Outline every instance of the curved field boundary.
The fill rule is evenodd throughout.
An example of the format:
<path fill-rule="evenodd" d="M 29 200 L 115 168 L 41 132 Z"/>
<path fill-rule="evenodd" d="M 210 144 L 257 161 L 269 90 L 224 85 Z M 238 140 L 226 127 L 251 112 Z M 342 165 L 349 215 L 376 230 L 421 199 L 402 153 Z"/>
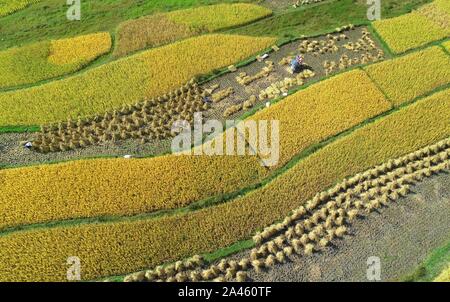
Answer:
<path fill-rule="evenodd" d="M 101 56 L 109 52 L 112 45 L 112 40 L 110 34 L 104 32 L 58 40 L 46 41 L 32 44 L 18 48 L 14 48 L 0 52 L 0 89 L 11 88 L 16 88 L 19 86 L 32 84 L 51 79 L 81 70 Z"/>
<path fill-rule="evenodd" d="M 264 7 L 252 4 L 244 3 L 239 3 L 235 4 L 219 4 L 174 11 L 166 13 L 149 15 L 138 19 L 126 21 L 120 24 L 116 30 L 117 44 L 113 54 L 116 57 L 124 56 L 139 50 L 146 48 L 159 46 L 197 35 L 203 33 L 209 33 L 233 27 L 251 23 L 271 15 L 272 11 Z"/>
<path fill-rule="evenodd" d="M 364 68 L 370 77 L 395 105 L 401 105 L 402 103 L 415 98 L 443 85 L 450 83 L 450 57 L 441 47 L 435 46 L 433 47 L 390 60 L 374 64 Z"/>
<path fill-rule="evenodd" d="M 442 44 L 445 49 L 446 49 L 447 53 L 450 53 L 450 41 L 448 41 Z"/>
<path fill-rule="evenodd" d="M 0 237 L 0 251 L 0 280 L 28 280 L 30 275 L 35 280 L 64 280 L 66 275 L 65 259 L 69 256 L 78 255 L 83 261 L 84 279 L 93 279 L 110 275 L 117 275 L 166 262 L 185 258 L 195 253 L 210 252 L 251 236 L 254 232 L 282 218 L 285 214 L 313 197 L 315 193 L 324 190 L 345 177 L 435 142 L 448 136 L 450 132 L 449 120 L 450 108 L 449 96 L 450 90 L 446 90 L 401 109 L 394 113 L 333 142 L 300 162 L 265 186 L 227 203 L 190 213 L 153 219 L 134 220 L 112 223 L 85 224 L 45 229 L 29 230 L 7 234 Z M 18 251 L 22 252 L 20 258 L 13 256 Z"/>
<path fill-rule="evenodd" d="M 432 251 L 425 261 L 421 264 L 410 274 L 402 278 L 398 281 L 405 282 L 429 282 L 435 280 L 445 269 L 450 262 L 450 241 L 447 244 Z"/>
<path fill-rule="evenodd" d="M 4 198 L 0 204 L 3 211 L 2 228 L 12 229 L 26 225 L 48 223 L 64 220 L 86 220 L 95 221 L 110 220 L 122 215 L 134 215 L 154 212 L 155 216 L 166 214 L 166 210 L 173 209 L 187 210 L 201 205 L 214 203 L 228 199 L 244 187 L 251 189 L 269 175 L 260 166 L 257 159 L 244 159 L 240 168 L 239 159 L 234 158 L 230 169 L 213 177 L 208 166 L 212 162 L 220 164 L 221 160 L 215 161 L 200 161 L 194 160 L 197 169 L 195 173 L 182 174 L 187 176 L 177 179 L 178 173 L 173 173 L 170 164 L 162 169 L 161 160 L 152 158 L 140 162 L 134 161 L 133 168 L 122 172 L 120 168 L 126 160 L 96 160 L 95 165 L 89 166 L 85 161 L 46 166 L 37 166 L 1 172 L 5 180 L 5 184 L 2 188 Z M 290 137 L 288 142 L 281 141 L 282 159 L 278 167 L 283 166 L 297 154 L 301 153 L 306 154 L 311 152 L 310 147 L 322 142 L 325 138 L 335 135 L 358 124 L 367 119 L 388 109 L 388 104 L 360 70 L 354 70 L 313 86 L 264 111 L 252 118 L 257 120 L 259 116 L 272 116 L 290 125 L 288 134 L 281 137 Z M 299 100 L 305 99 L 305 108 L 311 102 L 322 106 L 304 112 L 305 120 L 298 121 L 301 112 L 293 117 L 282 112 L 297 110 Z M 354 115 L 355 121 L 349 124 L 347 120 L 341 125 L 337 122 L 340 116 Z M 222 180 L 220 186 L 204 184 L 214 178 Z M 189 166 L 189 160 L 181 160 L 178 172 Z M 190 176 L 198 180 L 195 187 L 188 186 Z M 349 106 L 345 109 L 341 105 L 336 112 L 334 104 L 343 102 Z M 241 181 L 237 180 L 244 166 L 248 168 Z M 110 183 L 121 183 L 116 190 L 111 190 Z M 134 187 L 133 193 L 123 191 L 122 187 Z M 333 89 L 336 97 L 329 99 L 327 93 Z M 356 86 L 360 92 L 357 98 L 352 97 Z M 321 113 L 329 123 L 316 119 Z M 355 116 L 354 109 L 363 106 L 355 112 L 363 114 L 359 117 Z M 60 189 L 52 191 L 43 188 L 49 186 Z M 367 112 L 368 104 L 373 104 L 373 110 Z M 152 170 L 154 161 L 160 169 Z M 146 173 L 152 177 L 140 177 L 141 173 Z M 18 205 L 15 200 L 28 200 Z M 94 182 L 89 175 L 98 175 Z M 290 131 L 296 127 L 304 130 L 300 131 Z M 305 135 L 305 130 L 310 129 L 309 136 Z M 130 176 L 124 181 L 123 173 Z M 73 192 L 82 192 L 74 197 Z M 345 84 L 352 83 L 351 89 Z M 161 177 L 160 171 L 166 171 Z M 341 102 L 335 98 L 341 97 Z M 288 144 L 294 143 L 294 148 Z M 360 94 L 366 97 L 361 99 Z"/>
<path fill-rule="evenodd" d="M 0 172 L 5 175 L 5 185 L 2 189 L 5 197 L 0 204 L 4 213 L 1 226 L 5 228 L 14 228 L 18 226 L 73 219 L 92 219 L 101 220 L 123 215 L 133 215 L 177 208 L 182 208 L 211 196 L 224 196 L 243 188 L 260 183 L 268 174 L 259 168 L 259 162 L 255 159 L 243 162 L 243 167 L 249 167 L 250 172 L 243 177 L 249 184 L 237 180 L 240 169 L 238 159 L 230 162 L 236 163 L 226 172 L 218 175 L 223 183 L 219 188 L 214 185 L 204 185 L 211 179 L 208 166 L 199 165 L 200 172 L 187 175 L 197 179 L 196 186 L 188 189 L 187 179 L 176 181 L 171 177 L 159 176 L 158 172 L 151 178 L 141 178 L 139 173 L 149 173 L 147 170 L 156 159 L 152 158 L 135 165 L 140 169 L 128 170 L 129 177 L 125 182 L 119 168 L 122 160 L 98 160 L 96 165 L 86 168 L 84 162 L 65 163 L 58 166 L 39 166 Z M 360 70 L 354 70 L 312 86 L 257 114 L 249 120 L 267 119 L 281 119 L 282 132 L 286 130 L 281 142 L 282 156 L 278 168 L 283 166 L 297 154 L 329 137 L 354 126 L 369 118 L 386 111 L 389 107 L 381 94 Z M 403 75 L 416 61 L 410 64 L 412 54 L 389 62 L 398 66 Z M 110 183 L 123 183 L 123 187 L 135 187 L 133 193 L 125 193 L 119 185 L 116 190 L 111 190 Z M 450 60 L 439 48 L 433 48 L 428 51 Z M 62 188 L 55 191 L 49 191 L 45 189 L 50 182 L 54 188 Z M 27 203 L 17 206 L 14 200 L 26 200 Z M 339 117 L 353 116 L 354 120 L 350 122 Z M 309 107 L 312 102 L 315 106 L 302 113 L 302 107 Z M 99 175 L 95 182 L 89 180 L 91 175 Z M 338 106 L 337 111 L 335 104 L 344 102 L 348 107 Z M 329 98 L 330 90 L 334 92 L 334 98 Z M 82 191 L 74 197 L 71 192 Z M 293 116 L 289 113 L 301 110 Z M 181 170 L 188 165 L 180 164 Z M 51 177 L 57 172 L 59 176 Z M 166 174 L 171 176 L 170 169 Z M 355 94 L 354 88 L 360 93 Z M 421 88 L 421 93 L 427 91 Z M 104 197 L 98 199 L 99 194 Z M 10 212 L 12 206 L 15 210 Z M 421 80 L 418 85 L 423 85 Z"/>
<path fill-rule="evenodd" d="M 260 182 L 270 174 L 262 167 L 257 157 L 182 156 L 169 155 L 147 159 L 139 159 L 130 161 L 125 159 L 78 161 L 54 165 L 45 165 L 22 168 L 0 170 L 0 175 L 3 179 L 0 196 L 0 229 L 61 220 L 110 216 L 133 215 L 183 207 L 199 200 L 213 196 L 226 194 Z M 249 120 L 280 120 L 282 157 L 277 167 L 282 167 L 297 154 L 309 147 L 391 109 L 390 104 L 362 70 L 355 70 L 332 78 L 289 97 L 284 101 L 263 111 L 267 112 Z M 291 137 L 287 142 L 282 139 L 287 136 Z M 27 201 L 17 205 L 17 200 Z M 298 106 L 304 107 L 298 112 Z"/>
<path fill-rule="evenodd" d="M 324 138 L 354 126 L 364 120 L 375 116 L 387 111 L 392 108 L 391 104 L 362 70 L 357 69 L 336 76 L 328 80 L 320 82 L 296 93 L 271 107 L 267 110 L 262 110 L 246 120 L 258 121 L 265 120 L 280 120 L 280 159 L 277 168 L 282 167 L 311 143 L 311 137 L 320 138 L 313 142 L 317 143 Z M 265 157 L 260 153 L 260 157 Z"/>
<path fill-rule="evenodd" d="M 420 47 L 430 43 L 436 41 L 446 38 L 450 33 L 450 27 L 447 25 L 450 20 L 450 11 L 444 6 L 448 3 L 443 2 L 447 0 L 437 0 L 432 3 L 426 5 L 411 13 L 393 18 L 373 22 L 373 26 L 377 32 L 393 52 L 397 53 L 402 53 L 412 49 Z"/>
<path fill-rule="evenodd" d="M 11 14 L 24 8 L 33 3 L 39 2 L 41 0 L 0 0 L 0 17 L 6 16 Z"/>
<path fill-rule="evenodd" d="M 112 216 L 127 216 L 167 209 L 175 209 L 212 196 L 227 194 L 243 187 L 258 183 L 268 175 L 268 171 L 261 166 L 256 156 L 183 156 L 167 155 L 148 159 L 108 159 L 86 160 L 53 165 L 4 170 L 0 171 L 1 186 L 0 191 L 1 217 L 0 229 L 15 227 L 31 224 L 90 217 L 100 219 Z"/>
<path fill-rule="evenodd" d="M 136 103 L 145 98 L 156 97 L 185 83 L 198 74 L 203 74 L 217 68 L 223 67 L 248 57 L 258 51 L 266 48 L 275 42 L 275 38 L 257 38 L 242 36 L 220 35 L 215 34 L 202 36 L 178 42 L 162 47 L 150 50 L 91 69 L 84 73 L 40 86 L 22 90 L 0 93 L 0 126 L 10 126 L 40 124 L 65 120 L 69 117 L 73 118 L 91 116 L 123 105 Z M 186 62 L 195 62 L 195 64 L 186 64 Z"/>
<path fill-rule="evenodd" d="M 173 264 L 159 266 L 150 270 L 134 273 L 125 277 L 123 281 L 163 281 L 167 282 L 204 281 L 214 280 L 219 281 L 245 281 L 245 271 L 253 269 L 259 270 L 266 269 L 278 264 L 282 264 L 293 254 L 307 256 L 331 244 L 335 239 L 344 237 L 348 227 L 355 218 L 361 218 L 367 216 L 373 211 L 380 212 L 386 206 L 411 192 L 411 187 L 426 178 L 450 168 L 450 138 L 440 142 L 373 168 L 346 179 L 329 190 L 318 193 L 304 205 L 292 211 L 282 222 L 271 225 L 253 237 L 254 247 L 250 252 L 250 256 L 237 260 L 231 260 L 223 259 L 218 263 L 205 267 L 202 257 L 196 256 L 185 261 L 179 261 Z"/>
<path fill-rule="evenodd" d="M 30 126 L 10 126 L 0 127 L 0 134 L 5 133 L 13 133 L 36 132 L 40 131 L 40 126 L 32 125 Z"/>

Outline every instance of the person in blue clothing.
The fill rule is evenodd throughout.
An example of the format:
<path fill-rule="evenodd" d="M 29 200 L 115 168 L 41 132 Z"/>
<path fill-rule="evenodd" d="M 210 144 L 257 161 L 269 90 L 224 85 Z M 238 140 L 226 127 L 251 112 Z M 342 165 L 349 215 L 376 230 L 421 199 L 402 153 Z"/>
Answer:
<path fill-rule="evenodd" d="M 297 73 L 301 71 L 303 63 L 304 63 L 303 57 L 300 55 L 298 55 L 291 61 L 290 66 L 293 73 Z"/>

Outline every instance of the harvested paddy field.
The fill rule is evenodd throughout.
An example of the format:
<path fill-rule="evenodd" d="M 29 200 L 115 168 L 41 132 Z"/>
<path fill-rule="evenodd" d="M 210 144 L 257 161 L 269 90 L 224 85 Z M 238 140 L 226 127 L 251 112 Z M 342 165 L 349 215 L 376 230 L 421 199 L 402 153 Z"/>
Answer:
<path fill-rule="evenodd" d="M 219 119 L 229 118 L 233 119 L 242 114 L 242 110 L 249 109 L 244 107 L 233 114 L 223 116 L 227 108 L 242 105 L 253 96 L 257 99 L 250 108 L 280 97 L 286 96 L 289 91 L 300 89 L 304 86 L 355 66 L 369 64 L 386 58 L 381 46 L 365 27 L 358 28 L 343 30 L 339 32 L 321 36 L 301 39 L 286 44 L 269 53 L 267 58 L 260 62 L 256 61 L 233 72 L 217 78 L 207 83 L 207 87 L 218 85 L 219 89 L 225 89 L 232 88 L 233 93 L 214 106 L 207 116 Z M 298 55 L 302 55 L 306 64 L 303 71 L 312 71 L 302 76 L 288 72 L 290 62 Z M 359 47 L 355 46 L 358 42 Z M 259 77 L 252 80 L 255 76 Z"/>
<path fill-rule="evenodd" d="M 381 281 L 396 281 L 415 270 L 418 265 L 424 261 L 430 252 L 446 243 L 450 237 L 450 219 L 448 215 L 450 211 L 450 172 L 441 175 L 433 177 L 414 187 L 411 194 L 397 203 L 392 204 L 378 213 L 373 213 L 364 219 L 356 221 L 350 228 L 349 235 L 345 238 L 336 242 L 330 247 L 312 256 L 294 257 L 286 264 L 278 265 L 265 272 L 260 273 L 252 272 L 248 276 L 252 281 L 270 282 L 288 281 L 299 282 L 358 281 L 366 282 L 371 280 L 367 280 L 368 258 L 373 256 L 381 258 Z"/>
<path fill-rule="evenodd" d="M 203 112 L 203 119 L 216 119 L 222 122 L 229 119 L 237 119 L 262 106 L 267 102 L 282 98 L 312 83 L 359 65 L 369 64 L 384 59 L 385 55 L 379 42 L 363 27 L 353 29 L 344 29 L 340 32 L 311 38 L 300 39 L 281 46 L 275 52 L 272 48 L 263 61 L 255 60 L 239 68 L 235 71 L 221 75 L 201 85 L 202 89 L 211 90 L 211 104 L 207 110 Z M 144 140 L 140 139 L 120 139 L 116 141 L 111 139 L 71 150 L 48 152 L 37 152 L 23 148 L 24 142 L 36 140 L 36 133 L 0 133 L 0 165 L 17 166 L 49 162 L 71 160 L 95 157 L 118 157 L 126 155 L 132 155 L 136 157 L 151 156 L 168 153 L 171 149 L 171 138 L 157 139 L 149 137 Z M 288 70 L 289 62 L 298 55 L 303 55 L 307 64 L 304 70 L 311 73 L 291 74 Z M 258 78 L 248 79 L 248 83 L 239 83 L 237 77 L 254 77 L 259 74 Z M 225 113 L 236 107 L 241 107 L 232 114 Z M 219 97 L 225 91 L 231 92 Z M 133 116 L 131 111 L 128 115 Z M 249 102 L 253 97 L 254 101 Z"/>
<path fill-rule="evenodd" d="M 139 140 L 130 140 L 118 142 L 111 142 L 96 146 L 89 146 L 85 148 L 63 152 L 51 153 L 42 154 L 23 147 L 22 142 L 33 140 L 34 134 L 30 133 L 4 133 L 0 135 L 0 166 L 18 166 L 39 164 L 63 161 L 99 157 L 122 157 L 126 155 L 141 156 L 151 156 L 160 155 L 170 151 L 171 140 L 167 140 L 159 142 L 153 142 L 143 143 Z"/>
<path fill-rule="evenodd" d="M 450 9 L 449 0 L 383 0 L 379 6 L 360 0 L 205 0 L 99 1 L 63 3 L 59 0 L 0 1 L 0 281 L 38 282 L 43 281 L 207 282 L 262 281 L 273 282 L 372 281 L 367 272 L 380 281 L 448 281 L 450 269 Z"/>

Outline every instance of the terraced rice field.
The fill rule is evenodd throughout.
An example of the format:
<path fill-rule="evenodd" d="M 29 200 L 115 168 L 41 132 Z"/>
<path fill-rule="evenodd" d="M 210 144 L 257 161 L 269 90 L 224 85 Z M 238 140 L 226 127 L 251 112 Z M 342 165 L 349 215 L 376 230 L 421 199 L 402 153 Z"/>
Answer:
<path fill-rule="evenodd" d="M 278 166 L 282 166 L 308 146 L 318 143 L 328 137 L 336 134 L 390 109 L 392 105 L 385 98 L 383 94 L 373 83 L 363 70 L 354 70 L 337 76 L 312 86 L 295 94 L 276 104 L 269 109 L 259 112 L 253 116 L 250 120 L 279 120 L 281 125 L 280 134 L 281 139 L 280 144 L 281 154 Z"/>
<path fill-rule="evenodd" d="M 397 53 L 401 53 L 411 49 L 416 48 L 447 37 L 450 35 L 450 11 L 448 8 L 448 2 L 444 0 L 435 0 L 434 2 L 419 9 L 418 11 L 394 18 L 374 22 L 374 27 L 392 50 Z"/>
<path fill-rule="evenodd" d="M 2 182 L 0 208 L 2 208 L 2 221 L 0 228 L 15 227 L 23 225 L 78 218 L 109 216 L 124 216 L 182 207 L 209 197 L 232 192 L 261 180 L 268 174 L 255 157 L 240 157 L 172 156 L 163 156 L 155 158 L 130 160 L 122 159 L 104 159 L 81 161 L 60 164 L 4 170 L 0 171 Z M 19 206 L 11 201 L 27 198 L 28 202 Z M 53 186 L 55 190 L 48 190 L 48 186 Z M 197 185 L 191 179 L 198 179 Z"/>
<path fill-rule="evenodd" d="M 450 57 L 439 47 L 433 47 L 390 61 L 384 62 L 367 67 L 366 70 L 370 76 L 396 105 L 399 105 L 406 101 L 416 98 L 450 82 L 450 72 L 447 67 L 450 63 Z M 427 61 L 427 67 L 423 68 L 421 63 Z M 385 75 L 389 72 L 388 76 Z"/>
<path fill-rule="evenodd" d="M 146 267 L 150 267 L 164 261 L 175 260 L 196 253 L 212 251 L 243 239 L 262 227 L 280 219 L 283 215 L 313 196 L 317 192 L 327 188 L 339 179 L 356 173 L 392 158 L 406 154 L 430 143 L 447 137 L 450 130 L 449 120 L 450 104 L 447 100 L 450 89 L 402 109 L 386 118 L 355 131 L 351 134 L 330 144 L 321 150 L 301 161 L 287 172 L 262 188 L 251 192 L 242 197 L 225 204 L 190 213 L 153 219 L 144 219 L 98 224 L 83 224 L 76 226 L 63 226 L 47 229 L 39 229 L 19 232 L 1 237 L 0 242 L 6 247 L 1 253 L 5 253 L 18 244 L 28 256 L 15 269 L 13 276 L 23 276 L 27 272 L 40 271 L 43 279 L 62 279 L 65 275 L 59 275 L 59 264 L 64 255 L 74 253 L 85 259 L 85 273 L 87 279 L 95 279 L 102 276 L 95 273 L 99 268 L 102 274 L 116 275 Z M 32 251 L 38 247 L 59 256 L 49 259 L 37 252 Z M 2 271 L 10 267 L 6 255 L 2 254 Z M 110 257 L 106 260 L 101 259 L 101 251 L 109 251 Z M 73 238 L 83 238 L 84 248 L 79 250 L 79 241 Z M 62 240 L 66 243 L 62 249 L 58 243 Z M 438 122 L 429 124 L 430 118 Z M 402 137 L 398 138 L 398 133 L 402 133 Z M 19 244 L 27 242 L 25 246 Z"/>
<path fill-rule="evenodd" d="M 392 50 L 397 53 L 401 53 L 411 49 L 416 48 L 437 40 L 445 38 L 447 34 L 437 25 L 421 14 L 415 13 L 410 13 L 410 14 L 387 20 L 380 21 L 374 24 L 375 28 L 381 36 L 385 39 Z M 405 30 L 401 32 L 399 37 L 399 30 Z"/>
<path fill-rule="evenodd" d="M 450 164 L 450 7 L 447 0 L 388 1 L 381 6 L 390 18 L 372 22 L 366 20 L 366 6 L 348 1 L 303 1 L 294 6 L 286 1 L 185 1 L 122 3 L 120 8 L 112 2 L 82 6 L 86 22 L 68 24 L 53 16 L 54 4 L 49 0 L 0 2 L 0 34 L 11 19 L 30 27 L 41 16 L 23 21 L 40 7 L 52 22 L 42 26 L 43 36 L 30 38 L 28 30 L 0 39 L 0 131 L 0 281 L 69 281 L 66 262 L 73 256 L 80 258 L 81 274 L 77 280 L 193 282 L 200 281 L 303 280 L 309 263 L 340 263 L 342 254 L 359 262 L 363 257 L 369 237 L 383 236 L 378 243 L 389 255 L 413 234 L 418 248 L 392 266 L 402 273 L 446 235 L 442 231 L 425 232 L 423 226 L 396 222 L 406 216 L 421 222 L 443 205 L 418 206 L 412 200 L 429 197 L 431 184 L 446 186 Z M 363 262 L 341 272 L 330 269 L 329 281 L 359 280 Z M 448 281 L 448 268 L 441 265 L 433 270 L 434 281 Z M 358 227 L 372 232 L 360 240 L 349 240 Z M 450 224 L 443 214 L 432 224 L 445 231 Z M 318 22 L 313 26 L 306 20 L 293 18 L 303 14 Z M 409 229 L 396 240 L 385 234 L 401 234 L 406 225 Z M 325 12 L 332 13 L 327 23 L 320 16 Z M 104 15 L 104 4 L 116 17 Z M 183 154 L 173 148 L 184 142 Z M 391 206 L 410 200 L 411 206 Z M 266 124 L 271 124 L 269 134 L 262 131 Z M 335 28 L 338 20 L 348 21 Z M 7 47 L 16 38 L 16 47 Z M 298 70 L 290 68 L 299 61 Z M 296 35 L 302 31 L 315 34 Z"/>
<path fill-rule="evenodd" d="M 270 46 L 275 40 L 271 38 L 256 38 L 240 36 L 216 35 L 207 35 L 175 43 L 103 65 L 79 75 L 31 88 L 15 91 L 0 93 L 0 125 L 4 126 L 21 125 L 33 125 L 59 121 L 70 117 L 75 119 L 79 116 L 84 117 L 104 112 L 109 109 L 117 108 L 125 104 L 132 104 L 147 98 L 155 97 L 188 81 L 199 73 L 207 73 L 217 68 L 224 67 L 232 63 L 246 58 L 257 52 Z M 195 58 L 196 64 L 182 64 Z M 175 75 L 171 70 L 178 70 Z"/>
<path fill-rule="evenodd" d="M 31 44 L 23 47 L 15 48 L 0 52 L 0 89 L 3 89 L 27 84 L 31 84 L 77 71 L 87 65 L 100 56 L 110 51 L 112 42 L 109 33 L 98 33 L 89 35 L 65 39 L 48 41 Z"/>
<path fill-rule="evenodd" d="M 10 14 L 11 14 L 26 7 L 27 6 L 32 3 L 38 2 L 40 0 L 4 0 L 0 1 L 0 17 Z"/>
<path fill-rule="evenodd" d="M 269 9 L 259 6 L 251 4 L 239 3 L 241 4 L 221 4 L 175 11 L 163 14 L 157 14 L 134 20 L 121 23 L 117 29 L 118 41 L 118 45 L 115 50 L 114 54 L 117 58 L 145 48 L 157 46 L 203 33 L 209 33 L 228 28 L 243 25 L 268 16 L 272 13 Z"/>

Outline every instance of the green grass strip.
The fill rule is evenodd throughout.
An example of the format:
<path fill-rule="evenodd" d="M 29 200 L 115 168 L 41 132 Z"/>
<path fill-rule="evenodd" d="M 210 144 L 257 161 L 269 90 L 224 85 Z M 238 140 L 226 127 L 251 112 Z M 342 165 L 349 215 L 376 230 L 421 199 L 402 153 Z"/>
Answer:
<path fill-rule="evenodd" d="M 105 223 L 127 221 L 134 221 L 144 219 L 154 219 L 166 216 L 172 216 L 178 214 L 183 214 L 214 206 L 221 204 L 245 195 L 266 185 L 289 170 L 302 160 L 333 142 L 350 134 L 359 129 L 375 122 L 387 116 L 434 94 L 450 88 L 450 83 L 432 91 L 409 102 L 406 102 L 399 106 L 366 120 L 359 124 L 351 128 L 330 137 L 318 143 L 308 147 L 298 154 L 293 157 L 286 165 L 276 170 L 269 176 L 258 183 L 236 191 L 227 194 L 223 194 L 211 197 L 192 203 L 185 207 L 174 209 L 164 210 L 148 213 L 126 216 L 106 216 L 87 218 L 80 218 L 33 224 L 18 226 L 4 229 L 0 232 L 0 236 L 5 236 L 17 232 L 32 230 L 37 229 L 54 228 L 64 226 L 73 226 L 82 224 Z"/>
<path fill-rule="evenodd" d="M 40 126 L 2 126 L 4 127 L 0 127 L 0 134 L 5 133 L 21 133 L 36 132 L 40 131 Z"/>
<path fill-rule="evenodd" d="M 430 282 L 434 280 L 443 270 L 447 268 L 447 267 L 450 262 L 450 241 L 444 245 L 432 251 L 425 261 L 421 264 L 411 273 L 399 279 L 399 281 L 406 282 Z M 449 235 L 450 238 L 450 232 Z"/>

